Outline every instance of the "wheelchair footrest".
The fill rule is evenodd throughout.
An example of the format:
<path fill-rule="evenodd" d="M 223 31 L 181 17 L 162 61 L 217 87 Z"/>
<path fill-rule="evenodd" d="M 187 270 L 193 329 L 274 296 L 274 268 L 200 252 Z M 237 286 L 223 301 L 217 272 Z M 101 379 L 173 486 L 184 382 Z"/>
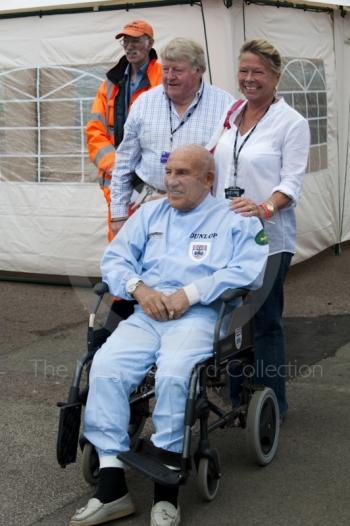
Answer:
<path fill-rule="evenodd" d="M 119 459 L 129 466 L 135 468 L 142 473 L 156 482 L 166 486 L 177 486 L 184 482 L 185 476 L 184 472 L 181 470 L 172 469 L 168 467 L 158 458 L 150 454 L 147 447 L 142 447 L 142 440 L 137 451 L 132 450 L 118 454 Z"/>

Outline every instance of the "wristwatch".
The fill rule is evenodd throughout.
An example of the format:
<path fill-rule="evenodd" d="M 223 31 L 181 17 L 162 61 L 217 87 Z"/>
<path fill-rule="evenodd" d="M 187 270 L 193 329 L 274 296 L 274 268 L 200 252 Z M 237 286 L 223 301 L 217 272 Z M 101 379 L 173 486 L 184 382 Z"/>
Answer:
<path fill-rule="evenodd" d="M 134 277 L 134 278 L 129 279 L 126 284 L 126 292 L 130 295 L 132 296 L 138 286 L 144 282 L 138 277 Z"/>

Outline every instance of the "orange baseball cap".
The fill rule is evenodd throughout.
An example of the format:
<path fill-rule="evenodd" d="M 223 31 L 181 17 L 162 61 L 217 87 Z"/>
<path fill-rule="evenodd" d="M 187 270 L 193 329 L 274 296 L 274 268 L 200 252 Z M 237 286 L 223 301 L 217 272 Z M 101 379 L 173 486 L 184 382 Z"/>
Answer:
<path fill-rule="evenodd" d="M 153 38 L 153 28 L 146 21 L 142 20 L 133 20 L 124 26 L 120 32 L 116 35 L 116 39 L 120 38 L 126 35 L 133 37 L 139 37 L 145 35 L 149 36 L 149 37 Z"/>

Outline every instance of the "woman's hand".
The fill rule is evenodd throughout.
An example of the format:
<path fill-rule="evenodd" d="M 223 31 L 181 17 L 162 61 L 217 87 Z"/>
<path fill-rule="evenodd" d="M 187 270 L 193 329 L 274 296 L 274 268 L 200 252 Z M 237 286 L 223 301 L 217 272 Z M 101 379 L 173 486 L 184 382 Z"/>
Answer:
<path fill-rule="evenodd" d="M 249 217 L 255 216 L 260 218 L 260 207 L 256 203 L 249 199 L 241 197 L 237 197 L 232 200 L 231 206 L 235 213 L 238 213 L 244 216 Z"/>

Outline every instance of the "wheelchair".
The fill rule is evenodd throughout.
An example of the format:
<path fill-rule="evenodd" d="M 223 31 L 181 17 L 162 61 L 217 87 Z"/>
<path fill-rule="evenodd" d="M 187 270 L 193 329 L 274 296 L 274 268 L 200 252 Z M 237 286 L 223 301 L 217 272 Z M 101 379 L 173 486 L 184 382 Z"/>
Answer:
<path fill-rule="evenodd" d="M 161 455 L 147 438 L 140 438 L 147 418 L 151 416 L 150 403 L 155 394 L 154 383 L 154 368 L 150 371 L 139 387 L 130 397 L 130 421 L 129 426 L 130 450 L 118 456 L 125 464 L 141 472 L 158 483 L 169 486 L 177 486 L 185 483 L 192 469 L 196 469 L 199 492 L 205 501 L 212 501 L 217 494 L 221 476 L 221 469 L 218 450 L 210 445 L 209 434 L 216 429 L 239 427 L 245 429 L 248 457 L 259 466 L 267 466 L 274 458 L 278 447 L 280 423 L 278 403 L 274 392 L 269 388 L 253 383 L 254 361 L 253 334 L 253 292 L 243 289 L 229 289 L 220 296 L 220 307 L 213 337 L 213 355 L 208 359 L 197 364 L 192 371 L 189 383 L 184 422 L 184 436 L 182 454 Z M 64 469 L 68 464 L 76 462 L 79 444 L 82 451 L 82 469 L 85 480 L 92 485 L 97 484 L 99 473 L 99 459 L 93 446 L 80 433 L 81 413 L 87 399 L 89 374 L 94 354 L 116 327 L 120 320 L 127 317 L 133 310 L 133 303 L 123 300 L 112 303 L 112 308 L 103 327 L 95 330 L 95 317 L 103 297 L 109 287 L 104 283 L 98 283 L 93 290 L 98 297 L 94 310 L 90 315 L 87 334 L 87 352 L 77 361 L 67 401 L 58 403 L 60 410 L 57 444 L 57 461 Z M 235 407 L 223 407 L 210 399 L 210 389 L 225 385 L 228 376 L 235 367 L 241 367 L 243 371 L 240 404 Z M 196 437 L 197 446 L 192 445 Z"/>

